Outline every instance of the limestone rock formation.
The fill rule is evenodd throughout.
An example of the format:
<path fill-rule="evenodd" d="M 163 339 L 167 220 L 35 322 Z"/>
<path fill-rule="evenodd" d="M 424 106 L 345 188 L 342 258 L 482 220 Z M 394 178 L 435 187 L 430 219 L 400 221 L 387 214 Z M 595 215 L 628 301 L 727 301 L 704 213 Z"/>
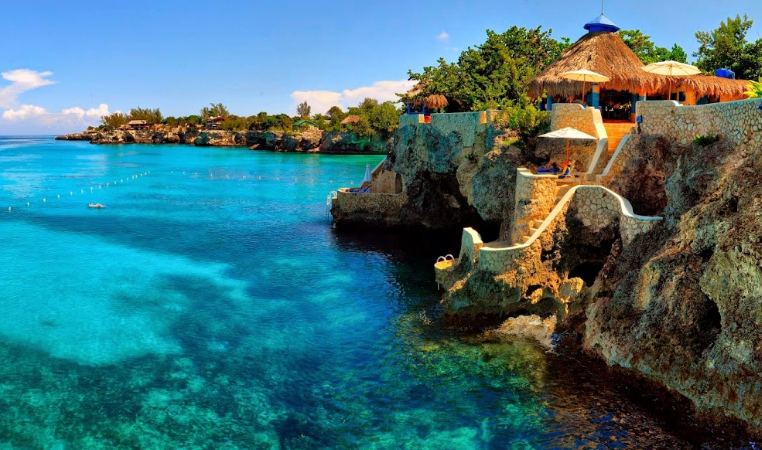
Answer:
<path fill-rule="evenodd" d="M 378 138 L 372 141 L 359 139 L 353 132 L 330 133 L 312 128 L 290 134 L 274 131 L 244 131 L 200 130 L 179 128 L 171 129 L 167 128 L 161 131 L 151 130 L 125 130 L 99 131 L 91 133 L 76 133 L 56 137 L 57 140 L 84 140 L 96 144 L 184 144 L 200 146 L 229 147 L 247 147 L 253 150 L 265 150 L 283 152 L 314 152 L 348 154 L 387 154 L 391 141 Z"/>
<path fill-rule="evenodd" d="M 82 141 L 91 141 L 95 136 L 91 133 L 71 133 L 69 134 L 55 137 L 55 140 L 61 140 Z"/>
<path fill-rule="evenodd" d="M 499 228 L 513 209 L 513 191 L 517 167 L 528 162 L 523 150 L 504 143 L 513 136 L 506 136 L 497 124 L 478 123 L 478 114 L 438 115 L 432 126 L 422 126 L 417 123 L 402 123 L 395 135 L 393 149 L 377 177 L 397 180 L 397 190 L 379 185 L 375 177 L 370 194 L 363 197 L 364 202 L 339 199 L 331 210 L 338 227 L 363 226 L 405 227 L 444 230 L 458 230 L 465 226 L 473 226 L 497 238 Z"/>
<path fill-rule="evenodd" d="M 662 159 L 675 161 L 675 170 L 662 180 L 668 201 L 665 211 L 667 220 L 619 256 L 614 264 L 602 272 L 596 299 L 587 310 L 586 345 L 611 363 L 639 371 L 661 382 L 691 399 L 701 409 L 742 419 L 757 429 L 762 429 L 762 269 L 762 188 L 758 174 L 762 167 L 762 148 L 735 148 L 722 141 L 709 147 L 672 144 Z M 661 192 L 652 192 L 654 200 L 660 198 Z"/>

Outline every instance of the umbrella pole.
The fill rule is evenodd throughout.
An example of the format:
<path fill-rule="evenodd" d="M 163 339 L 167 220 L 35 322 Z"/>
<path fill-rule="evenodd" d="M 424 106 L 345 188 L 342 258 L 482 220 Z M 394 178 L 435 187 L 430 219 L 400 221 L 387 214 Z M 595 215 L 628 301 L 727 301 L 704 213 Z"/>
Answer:
<path fill-rule="evenodd" d="M 566 157 L 566 164 L 567 166 L 569 162 L 570 152 L 570 138 L 567 138 Z"/>
<path fill-rule="evenodd" d="M 582 98 L 582 102 L 585 106 L 586 104 L 586 97 L 585 93 L 586 89 L 586 80 L 583 79 L 583 83 Z"/>

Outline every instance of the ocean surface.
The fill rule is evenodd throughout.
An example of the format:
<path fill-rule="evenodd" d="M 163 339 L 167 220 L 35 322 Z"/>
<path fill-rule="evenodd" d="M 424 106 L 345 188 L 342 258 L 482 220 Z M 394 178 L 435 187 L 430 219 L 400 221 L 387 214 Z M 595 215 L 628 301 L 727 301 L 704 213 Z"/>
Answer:
<path fill-rule="evenodd" d="M 757 448 L 739 433 L 698 423 L 683 404 L 608 370 L 602 363 L 562 349 L 552 353 L 530 342 L 487 342 L 471 330 L 448 324 L 442 317 L 431 265 L 439 254 L 457 251 L 458 236 L 405 236 L 377 231 L 342 233 L 332 229 L 326 210 L 326 195 L 339 187 L 359 184 L 367 163 L 374 167 L 382 157 L 287 154 L 179 146 L 100 146 L 42 138 L 0 137 L 0 406 L 0 449 L 506 449 Z M 105 209 L 88 209 L 88 203 L 104 203 Z"/>

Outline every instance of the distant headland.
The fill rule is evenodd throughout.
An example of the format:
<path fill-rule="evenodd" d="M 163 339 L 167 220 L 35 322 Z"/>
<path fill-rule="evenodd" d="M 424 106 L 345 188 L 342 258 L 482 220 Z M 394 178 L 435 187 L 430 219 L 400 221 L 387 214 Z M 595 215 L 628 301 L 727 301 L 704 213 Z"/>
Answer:
<path fill-rule="evenodd" d="M 350 107 L 347 112 L 337 106 L 332 107 L 324 114 L 311 114 L 311 108 L 306 102 L 299 105 L 295 118 L 284 114 L 271 115 L 265 112 L 246 117 L 231 114 L 223 104 L 219 103 L 202 108 L 199 114 L 180 117 L 164 117 L 159 109 L 134 108 L 128 113 L 118 112 L 102 117 L 99 127 L 90 127 L 82 132 L 57 136 L 55 140 L 68 140 L 87 141 L 93 144 L 182 144 L 200 146 L 231 147 L 246 147 L 253 150 L 266 150 L 284 152 L 295 152 L 347 154 L 387 154 L 391 147 L 391 138 L 398 125 L 400 112 L 393 102 L 380 103 L 374 99 L 367 98 L 356 107 Z"/>

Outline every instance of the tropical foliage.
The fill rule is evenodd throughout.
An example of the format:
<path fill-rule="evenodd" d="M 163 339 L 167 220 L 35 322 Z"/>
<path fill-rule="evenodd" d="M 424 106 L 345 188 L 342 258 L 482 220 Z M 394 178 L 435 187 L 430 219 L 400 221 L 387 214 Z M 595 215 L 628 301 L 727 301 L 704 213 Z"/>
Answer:
<path fill-rule="evenodd" d="M 310 117 L 311 109 L 310 105 L 305 101 L 304 101 L 297 106 L 297 115 L 302 118 L 308 118 Z"/>
<path fill-rule="evenodd" d="M 762 97 L 762 78 L 759 78 L 759 81 L 750 81 L 749 85 L 746 86 L 748 90 L 744 93 L 750 98 L 758 98 Z"/>
<path fill-rule="evenodd" d="M 101 117 L 101 122 L 102 126 L 110 129 L 114 129 L 118 128 L 122 125 L 126 124 L 129 120 L 128 116 L 120 112 L 116 112 L 109 115 Z"/>
<path fill-rule="evenodd" d="M 450 112 L 490 109 L 504 109 L 525 97 L 527 83 L 538 74 L 547 65 L 556 59 L 569 44 L 569 39 L 556 40 L 551 37 L 552 30 L 544 31 L 539 27 L 532 29 L 514 26 L 503 33 L 497 33 L 488 29 L 486 43 L 463 51 L 457 61 L 452 64 L 440 57 L 437 65 L 425 67 L 421 73 L 409 71 L 409 79 L 418 81 L 420 90 L 417 96 L 421 98 L 434 94 L 443 94 L 447 99 L 449 104 L 446 110 Z"/>
<path fill-rule="evenodd" d="M 137 107 L 130 110 L 129 116 L 129 120 L 144 120 L 150 124 L 157 124 L 163 122 L 163 117 L 161 112 L 159 108 L 154 109 Z"/>
<path fill-rule="evenodd" d="M 132 120 L 144 120 L 150 124 L 155 124 L 162 123 L 163 117 L 159 108 L 154 109 L 137 107 L 132 109 L 128 115 L 121 112 L 117 112 L 101 117 L 101 126 L 110 129 L 115 129 L 127 123 Z"/>
<path fill-rule="evenodd" d="M 688 56 L 684 49 L 675 43 L 670 50 L 664 47 L 657 46 L 652 42 L 650 36 L 643 34 L 641 30 L 621 30 L 619 33 L 625 43 L 641 60 L 645 65 L 658 62 L 671 60 L 686 63 Z"/>
<path fill-rule="evenodd" d="M 205 121 L 211 117 L 218 117 L 227 118 L 230 114 L 229 110 L 222 103 L 210 103 L 210 107 L 203 107 L 200 111 L 200 115 L 203 121 Z"/>
<path fill-rule="evenodd" d="M 746 38 L 748 32 L 753 25 L 753 21 L 749 19 L 747 15 L 742 16 L 738 15 L 734 18 L 728 18 L 720 24 L 718 28 L 709 32 L 700 31 L 696 33 L 696 39 L 700 45 L 698 51 L 692 55 L 697 58 L 696 65 L 705 72 L 712 72 L 717 69 L 726 68 L 733 70 L 739 79 L 757 79 L 762 76 L 762 38 L 750 44 Z"/>

